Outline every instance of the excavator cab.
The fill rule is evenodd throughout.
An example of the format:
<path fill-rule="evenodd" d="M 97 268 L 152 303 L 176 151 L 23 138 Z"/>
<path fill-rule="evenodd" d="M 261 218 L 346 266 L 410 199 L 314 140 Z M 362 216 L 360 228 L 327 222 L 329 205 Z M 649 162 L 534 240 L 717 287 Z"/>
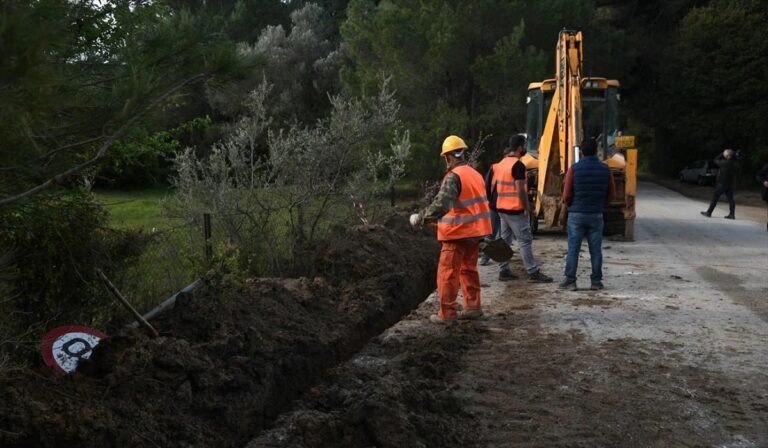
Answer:
<path fill-rule="evenodd" d="M 598 157 L 604 160 L 609 159 L 617 153 L 616 142 L 616 137 L 621 135 L 619 128 L 619 107 L 620 97 L 618 81 L 601 78 L 587 78 L 582 81 L 582 134 L 587 138 L 596 138 L 598 145 Z M 526 131 L 528 136 L 527 143 L 527 152 L 537 157 L 540 142 L 546 118 L 546 114 L 549 110 L 555 89 L 555 79 L 550 79 L 543 82 L 531 83 L 528 88 Z"/>

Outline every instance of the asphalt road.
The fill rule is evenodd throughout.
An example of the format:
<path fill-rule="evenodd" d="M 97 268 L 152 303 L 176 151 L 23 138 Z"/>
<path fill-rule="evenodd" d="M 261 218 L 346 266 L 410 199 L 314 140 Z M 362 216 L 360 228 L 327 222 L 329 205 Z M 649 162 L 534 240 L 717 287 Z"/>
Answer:
<path fill-rule="evenodd" d="M 482 382 L 480 389 L 464 389 L 467 406 L 487 429 L 476 446 L 681 446 L 768 447 L 768 233 L 758 208 L 741 207 L 741 214 L 755 219 L 724 220 L 728 206 L 721 205 L 709 220 L 698 213 L 707 205 L 651 183 L 640 183 L 639 190 L 635 242 L 604 241 L 605 291 L 559 291 L 552 285 L 532 285 L 521 282 L 500 283 L 495 279 L 496 267 L 482 267 L 485 306 L 494 316 L 485 322 L 493 335 L 464 357 L 465 367 L 457 377 L 457 383 Z M 561 280 L 566 249 L 564 235 L 538 237 L 533 247 L 545 271 Z M 589 286 L 589 263 L 586 245 L 582 251 L 579 269 L 579 285 Z M 501 371 L 506 375 L 500 382 L 495 375 Z"/>
<path fill-rule="evenodd" d="M 476 418 L 481 431 L 476 447 L 539 446 L 709 446 L 735 448 L 768 446 L 768 236 L 763 219 L 765 210 L 755 207 L 739 207 L 736 221 L 723 219 L 728 205 L 721 204 L 710 219 L 699 215 L 707 203 L 688 198 L 658 185 L 644 182 L 639 185 L 635 242 L 604 241 L 605 291 L 561 291 L 553 284 L 532 284 L 522 281 L 498 282 L 496 266 L 481 267 L 484 306 L 489 317 L 480 324 L 488 333 L 481 343 L 461 356 L 460 368 L 448 388 L 456 388 L 467 411 Z M 537 236 L 533 249 L 544 271 L 561 281 L 567 247 L 564 235 Z M 585 243 L 580 257 L 579 284 L 585 288 L 589 285 L 589 258 Z M 521 276 L 524 272 L 518 258 L 516 267 Z M 425 307 L 435 309 L 433 296 Z"/>

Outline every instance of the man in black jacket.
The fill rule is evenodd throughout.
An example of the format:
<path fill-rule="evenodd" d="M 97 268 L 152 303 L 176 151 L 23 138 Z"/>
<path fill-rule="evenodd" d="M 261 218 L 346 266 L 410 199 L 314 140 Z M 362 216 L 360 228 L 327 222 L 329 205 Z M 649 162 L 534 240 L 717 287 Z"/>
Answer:
<path fill-rule="evenodd" d="M 725 193 L 729 202 L 729 214 L 724 217 L 726 219 L 735 219 L 735 202 L 733 194 L 733 188 L 738 168 L 737 163 L 734 159 L 734 151 L 731 149 L 725 149 L 722 154 L 718 155 L 714 160 L 719 168 L 717 179 L 717 185 L 713 194 L 708 210 L 700 212 L 704 216 L 711 217 L 712 211 L 714 210 L 721 195 Z"/>

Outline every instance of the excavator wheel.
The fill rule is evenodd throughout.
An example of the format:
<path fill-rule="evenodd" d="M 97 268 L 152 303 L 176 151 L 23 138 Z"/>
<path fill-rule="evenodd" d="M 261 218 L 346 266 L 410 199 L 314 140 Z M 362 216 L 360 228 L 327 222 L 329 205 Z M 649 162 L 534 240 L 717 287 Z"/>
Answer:
<path fill-rule="evenodd" d="M 618 235 L 619 236 L 624 236 L 626 223 L 622 209 L 619 207 L 610 207 L 604 211 L 604 229 L 603 234 L 606 236 Z"/>

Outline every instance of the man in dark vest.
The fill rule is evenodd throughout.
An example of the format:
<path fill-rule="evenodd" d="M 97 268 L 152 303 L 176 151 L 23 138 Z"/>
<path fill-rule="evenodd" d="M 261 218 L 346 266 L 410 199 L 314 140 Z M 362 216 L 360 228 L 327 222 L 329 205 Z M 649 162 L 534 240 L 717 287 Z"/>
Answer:
<path fill-rule="evenodd" d="M 603 289 L 602 276 L 602 237 L 604 224 L 603 211 L 615 194 L 615 186 L 612 174 L 608 166 L 597 158 L 597 144 L 594 139 L 587 139 L 582 143 L 580 151 L 581 159 L 570 167 L 566 175 L 563 196 L 564 203 L 568 206 L 567 228 L 568 238 L 568 250 L 565 269 L 565 278 L 559 286 L 566 289 L 577 290 L 576 277 L 579 254 L 583 238 L 586 236 L 590 253 L 591 267 L 591 290 Z"/>
<path fill-rule="evenodd" d="M 731 149 L 725 149 L 722 154 L 718 155 L 714 160 L 719 168 L 716 188 L 713 194 L 708 210 L 700 212 L 703 216 L 710 217 L 716 206 L 719 199 L 724 192 L 729 202 L 729 214 L 723 217 L 727 219 L 735 219 L 735 202 L 733 192 L 733 188 L 738 168 L 737 164 L 734 158 L 734 151 Z"/>

